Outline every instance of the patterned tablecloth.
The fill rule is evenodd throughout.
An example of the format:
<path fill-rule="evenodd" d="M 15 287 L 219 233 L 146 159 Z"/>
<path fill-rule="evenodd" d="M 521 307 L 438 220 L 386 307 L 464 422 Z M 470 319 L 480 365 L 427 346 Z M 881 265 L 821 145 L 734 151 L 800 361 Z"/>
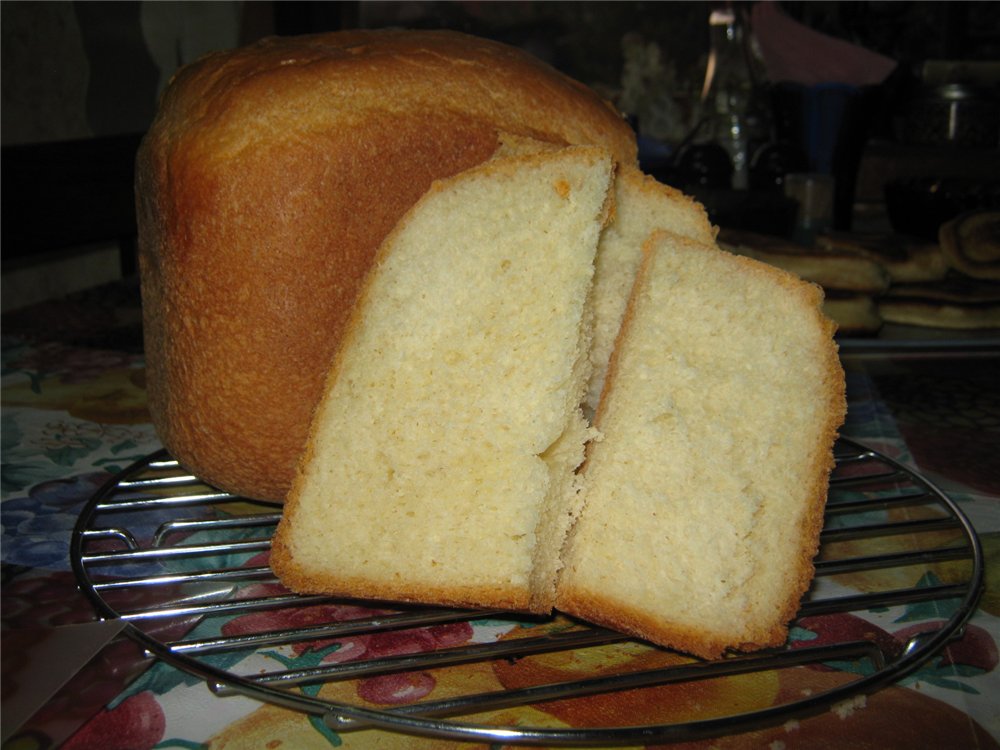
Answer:
<path fill-rule="evenodd" d="M 2 435 L 3 710 L 20 686 L 23 666 L 48 671 L 33 654 L 43 636 L 94 620 L 92 607 L 76 588 L 68 557 L 71 531 L 84 502 L 116 471 L 160 448 L 146 410 L 138 299 L 135 283 L 127 282 L 7 315 L 3 320 Z M 1000 350 L 976 355 L 916 356 L 908 348 L 904 354 L 844 356 L 848 377 L 849 415 L 843 434 L 863 442 L 932 479 L 956 501 L 978 530 L 987 561 L 987 590 L 960 640 L 902 681 L 836 710 L 751 733 L 725 736 L 671 747 L 768 748 L 1000 748 L 1000 675 L 997 645 L 1000 634 Z M 164 663 L 149 664 L 131 641 L 119 637 L 106 646 L 18 732 L 6 726 L 4 749 L 56 747 L 67 735 L 66 748 L 214 748 L 448 747 L 459 744 L 372 730 L 337 734 L 307 715 L 238 697 L 218 698 L 199 680 Z M 334 652 L 341 661 L 366 653 L 406 653 L 433 644 L 459 644 L 476 640 L 475 627 L 462 623 L 341 641 Z M 396 705 L 445 689 L 433 675 L 364 678 L 342 688 L 370 705 Z M 702 711 L 706 706 L 674 704 L 655 695 L 653 700 L 618 704 L 613 697 L 592 701 L 580 710 L 626 723 L 648 723 L 678 717 L 678 711 Z M 736 683 L 728 695 L 703 694 L 698 701 L 742 701 L 752 709 L 803 686 L 789 684 Z M 510 722 L 544 726 L 576 725 L 587 721 L 558 702 L 512 712 Z M 487 690 L 507 684 L 504 664 L 457 667 L 452 678 Z M 812 681 L 836 678 L 813 673 Z M 571 669 L 557 660 L 548 667 Z"/>

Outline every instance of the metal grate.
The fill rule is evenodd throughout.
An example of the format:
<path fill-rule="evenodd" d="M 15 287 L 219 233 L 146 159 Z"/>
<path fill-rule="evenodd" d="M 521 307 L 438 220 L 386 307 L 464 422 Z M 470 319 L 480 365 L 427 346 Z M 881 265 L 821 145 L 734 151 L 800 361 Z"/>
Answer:
<path fill-rule="evenodd" d="M 766 726 L 822 710 L 890 684 L 920 668 L 959 633 L 973 610 L 983 584 L 982 551 L 973 529 L 956 505 L 931 483 L 891 459 L 851 441 L 840 440 L 814 579 L 784 648 L 702 662 L 639 643 L 620 634 L 563 618 L 516 620 L 508 613 L 410 607 L 295 595 L 280 586 L 265 560 L 281 508 L 219 492 L 188 475 L 162 451 L 127 469 L 94 496 L 83 511 L 73 535 L 72 556 L 80 587 L 89 595 L 100 617 L 125 619 L 128 632 L 148 653 L 203 679 L 219 696 L 236 693 L 316 715 L 338 732 L 370 727 L 462 740 L 574 746 L 628 744 L 690 740 Z M 495 725 L 480 719 L 484 712 L 578 700 L 603 693 L 665 689 L 669 686 L 736 679 L 749 675 L 786 674 L 793 670 L 807 686 L 811 675 L 836 671 L 844 677 L 771 705 L 703 716 L 681 710 L 677 722 L 572 729 Z M 606 670 L 387 708 L 325 698 L 319 687 L 380 676 L 450 669 L 475 662 L 503 666 L 509 671 L 556 654 L 569 658 L 589 654 L 643 656 Z M 291 658 L 304 650 L 334 649 L 346 639 L 392 633 L 404 635 L 459 623 L 482 624 L 472 642 L 328 663 Z M 905 637 L 892 637 L 888 624 L 906 621 Z"/>

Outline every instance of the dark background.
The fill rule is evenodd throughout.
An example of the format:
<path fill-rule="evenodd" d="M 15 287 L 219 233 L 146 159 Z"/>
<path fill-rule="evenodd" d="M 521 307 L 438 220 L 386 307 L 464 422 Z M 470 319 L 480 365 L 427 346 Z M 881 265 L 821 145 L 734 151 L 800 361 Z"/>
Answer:
<path fill-rule="evenodd" d="M 122 274 L 133 273 L 134 213 L 132 206 L 132 161 L 136 147 L 154 112 L 158 95 L 175 69 L 209 50 L 240 45 L 270 34 L 286 35 L 365 27 L 450 28 L 492 38 L 527 49 L 573 77 L 587 83 L 634 117 L 639 130 L 668 143 L 682 137 L 689 125 L 682 116 L 653 119 L 628 110 L 631 103 L 623 89 L 626 49 L 655 49 L 662 77 L 647 94 L 682 111 L 702 83 L 708 44 L 707 18 L 714 4 L 695 2 L 7 2 L 0 3 L 2 66 L 2 240 L 4 271 L 33 263 L 45 255 L 75 245 L 109 239 L 122 244 Z M 918 77 L 921 65 L 929 59 L 1000 61 L 1000 2 L 899 2 L 781 2 L 782 10 L 811 27 L 897 59 L 900 66 L 886 90 L 873 136 L 891 143 L 897 102 Z"/>

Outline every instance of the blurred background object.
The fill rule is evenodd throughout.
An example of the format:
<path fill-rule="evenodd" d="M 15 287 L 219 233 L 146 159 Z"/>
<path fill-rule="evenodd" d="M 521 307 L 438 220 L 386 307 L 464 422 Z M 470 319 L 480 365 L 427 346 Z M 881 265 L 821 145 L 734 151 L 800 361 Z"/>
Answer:
<path fill-rule="evenodd" d="M 852 233 L 878 245 L 891 235 L 932 244 L 942 224 L 972 210 L 996 210 L 1000 158 L 997 93 L 1000 88 L 1000 2 L 718 2 L 322 2 L 229 0 L 220 2 L 0 2 L 2 44 L 3 307 L 7 309 L 134 272 L 133 154 L 153 115 L 157 98 L 176 69 L 207 51 L 245 44 L 270 34 L 290 35 L 350 28 L 447 28 L 490 38 L 525 49 L 598 91 L 621 110 L 638 132 L 642 169 L 700 199 L 719 226 L 792 241 L 801 225 L 798 199 L 785 188 L 788 174 L 828 174 L 834 182 L 833 232 Z"/>
<path fill-rule="evenodd" d="M 831 173 L 811 173 L 788 173 L 785 178 L 785 195 L 796 202 L 798 207 L 795 227 L 792 239 L 804 245 L 813 245 L 818 235 L 826 232 L 834 226 L 834 201 L 836 181 Z"/>

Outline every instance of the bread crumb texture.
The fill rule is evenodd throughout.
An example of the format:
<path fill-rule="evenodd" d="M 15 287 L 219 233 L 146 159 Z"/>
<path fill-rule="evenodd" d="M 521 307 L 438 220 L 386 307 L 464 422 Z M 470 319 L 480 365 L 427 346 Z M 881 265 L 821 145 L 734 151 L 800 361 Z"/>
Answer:
<path fill-rule="evenodd" d="M 558 551 L 567 526 L 573 471 L 582 459 L 587 430 L 578 411 L 586 376 L 588 334 L 583 324 L 612 166 L 607 153 L 583 146 L 550 154 L 496 161 L 435 185 L 404 219 L 381 249 L 313 425 L 310 448 L 278 533 L 276 567 L 295 588 L 347 593 L 378 592 L 390 598 L 508 606 L 546 611 L 551 608 Z M 544 568 L 546 581 L 537 581 L 537 570 Z M 551 186 L 567 185 L 565 196 Z"/>
<path fill-rule="evenodd" d="M 594 302 L 594 339 L 591 351 L 592 369 L 585 406 L 592 412 L 597 408 L 610 359 L 642 257 L 642 246 L 654 229 L 669 227 L 672 232 L 706 243 L 714 243 L 715 232 L 703 207 L 692 199 L 644 174 L 634 167 L 623 165 L 618 170 L 615 183 L 615 217 L 602 236 L 597 259 L 593 294 Z"/>
<path fill-rule="evenodd" d="M 611 369 L 597 423 L 605 439 L 593 445 L 587 462 L 585 510 L 568 543 L 559 607 L 701 655 L 716 656 L 726 647 L 773 645 L 784 640 L 784 622 L 792 616 L 809 577 L 825 494 L 833 434 L 843 415 L 842 379 L 828 322 L 819 314 L 820 292 L 788 275 L 676 235 L 662 233 L 651 239 Z"/>

